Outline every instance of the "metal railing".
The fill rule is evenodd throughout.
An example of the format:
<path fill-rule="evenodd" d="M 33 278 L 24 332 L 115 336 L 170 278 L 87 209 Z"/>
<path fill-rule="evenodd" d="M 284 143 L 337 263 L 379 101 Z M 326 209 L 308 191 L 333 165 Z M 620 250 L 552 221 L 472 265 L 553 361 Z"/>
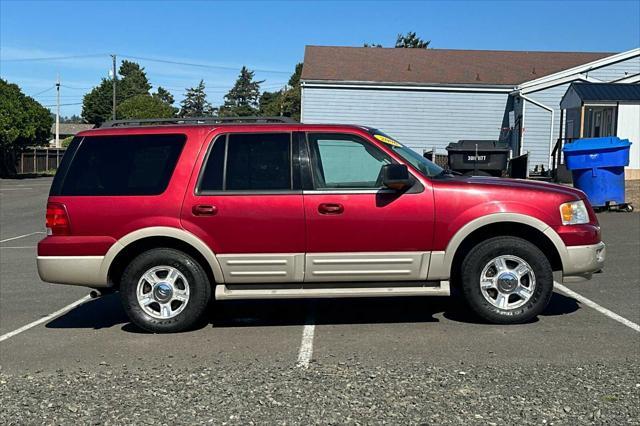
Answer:
<path fill-rule="evenodd" d="M 563 159 L 564 161 L 562 149 L 566 143 L 571 143 L 578 138 L 558 138 L 555 144 L 551 154 L 552 160 L 552 170 L 558 169 L 560 165 L 564 164 Z"/>

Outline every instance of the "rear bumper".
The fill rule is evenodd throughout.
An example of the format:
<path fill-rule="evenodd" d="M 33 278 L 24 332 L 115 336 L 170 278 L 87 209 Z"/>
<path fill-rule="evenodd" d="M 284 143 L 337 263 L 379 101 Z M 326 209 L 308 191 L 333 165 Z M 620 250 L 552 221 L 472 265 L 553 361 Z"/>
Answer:
<path fill-rule="evenodd" d="M 37 267 L 40 278 L 44 281 L 53 283 L 77 285 L 91 287 L 109 287 L 108 280 L 102 270 L 104 256 L 37 256 Z"/>
<path fill-rule="evenodd" d="M 567 257 L 563 264 L 563 279 L 569 278 L 569 282 L 578 279 L 590 279 L 592 273 L 599 271 L 603 268 L 606 257 L 606 247 L 603 241 L 598 243 L 590 245 L 572 246 L 567 247 Z"/>

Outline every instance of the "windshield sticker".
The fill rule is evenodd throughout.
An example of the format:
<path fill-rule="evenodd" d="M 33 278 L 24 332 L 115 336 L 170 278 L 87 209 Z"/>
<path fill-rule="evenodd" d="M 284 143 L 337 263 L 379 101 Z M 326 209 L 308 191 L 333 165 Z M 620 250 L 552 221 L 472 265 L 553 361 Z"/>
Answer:
<path fill-rule="evenodd" d="M 399 147 L 403 146 L 400 143 L 392 139 L 381 135 L 378 134 L 374 135 L 374 137 L 382 142 L 393 146 Z"/>

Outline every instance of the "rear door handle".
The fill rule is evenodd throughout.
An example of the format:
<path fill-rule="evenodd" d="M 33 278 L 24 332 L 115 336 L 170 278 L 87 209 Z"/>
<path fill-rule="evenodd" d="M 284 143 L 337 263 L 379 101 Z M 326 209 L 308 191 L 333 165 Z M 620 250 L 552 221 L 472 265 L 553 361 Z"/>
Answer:
<path fill-rule="evenodd" d="M 216 214 L 217 214 L 217 207 L 210 205 L 195 205 L 192 207 L 192 211 L 193 215 L 198 216 L 212 216 Z"/>
<path fill-rule="evenodd" d="M 344 212 L 344 207 L 342 204 L 336 203 L 321 203 L 318 207 L 318 212 L 321 214 L 330 214 L 334 215 L 341 214 Z"/>

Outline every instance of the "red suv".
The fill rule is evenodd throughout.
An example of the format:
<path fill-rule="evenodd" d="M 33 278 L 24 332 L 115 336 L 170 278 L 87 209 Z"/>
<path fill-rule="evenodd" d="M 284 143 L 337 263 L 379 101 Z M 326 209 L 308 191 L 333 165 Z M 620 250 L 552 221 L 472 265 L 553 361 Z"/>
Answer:
<path fill-rule="evenodd" d="M 530 320 L 544 310 L 552 294 L 555 270 L 567 277 L 587 278 L 603 266 L 606 251 L 594 213 L 583 192 L 560 185 L 499 178 L 454 176 L 377 129 L 350 125 L 305 125 L 281 119 L 212 119 L 109 123 L 101 128 L 80 133 L 72 142 L 53 181 L 46 213 L 48 236 L 38 244 L 37 270 L 44 281 L 86 286 L 106 291 L 119 290 L 127 314 L 136 325 L 152 332 L 173 332 L 187 329 L 204 319 L 211 299 L 446 295 L 457 289 L 478 315 L 495 323 L 516 323 Z"/>

